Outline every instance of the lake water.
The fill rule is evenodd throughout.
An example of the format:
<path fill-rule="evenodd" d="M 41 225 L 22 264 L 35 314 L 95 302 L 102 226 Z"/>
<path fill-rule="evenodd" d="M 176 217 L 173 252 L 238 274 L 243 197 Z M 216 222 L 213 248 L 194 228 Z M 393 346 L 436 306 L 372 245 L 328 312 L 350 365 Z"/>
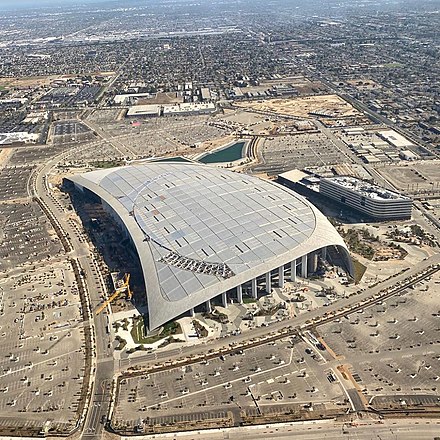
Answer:
<path fill-rule="evenodd" d="M 244 151 L 245 141 L 240 141 L 236 143 L 220 150 L 218 150 L 212 153 L 209 153 L 201 157 L 198 161 L 205 164 L 214 163 L 234 162 L 244 157 Z"/>

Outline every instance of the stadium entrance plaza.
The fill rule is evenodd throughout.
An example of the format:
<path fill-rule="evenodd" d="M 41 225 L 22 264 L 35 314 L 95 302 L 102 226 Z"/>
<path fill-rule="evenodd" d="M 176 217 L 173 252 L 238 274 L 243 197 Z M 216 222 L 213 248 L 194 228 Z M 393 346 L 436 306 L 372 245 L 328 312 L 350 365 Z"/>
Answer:
<path fill-rule="evenodd" d="M 283 288 L 273 288 L 271 294 L 263 293 L 257 300 L 246 296 L 242 304 L 231 298 L 226 307 L 219 305 L 214 306 L 216 313 L 226 316 L 223 323 L 211 318 L 204 312 L 196 313 L 191 317 L 184 317 L 177 320 L 183 332 L 173 336 L 175 347 L 179 346 L 181 340 L 183 344 L 193 343 L 200 343 L 208 339 L 231 336 L 257 327 L 270 325 L 270 323 L 294 317 L 300 314 L 332 302 L 349 293 L 353 288 L 346 288 L 342 291 L 339 277 L 323 281 L 314 281 L 298 278 L 298 282 L 287 282 Z M 132 335 L 133 321 L 128 317 L 129 323 L 126 331 L 120 325 L 115 334 L 126 340 L 127 344 L 124 348 L 125 351 L 137 346 L 138 342 L 133 341 Z M 198 337 L 197 331 L 194 327 L 194 319 L 207 329 L 206 338 Z M 339 285 L 339 293 L 333 293 L 327 296 L 322 293 L 324 288 L 328 289 L 329 285 Z M 143 346 L 157 349 L 164 340 L 159 340 L 152 344 L 145 344 Z M 126 313 L 127 316 L 133 315 L 133 311 Z M 127 354 L 121 353 L 122 358 Z M 135 353 L 129 355 L 136 357 Z M 116 355 L 121 352 L 116 351 Z"/>

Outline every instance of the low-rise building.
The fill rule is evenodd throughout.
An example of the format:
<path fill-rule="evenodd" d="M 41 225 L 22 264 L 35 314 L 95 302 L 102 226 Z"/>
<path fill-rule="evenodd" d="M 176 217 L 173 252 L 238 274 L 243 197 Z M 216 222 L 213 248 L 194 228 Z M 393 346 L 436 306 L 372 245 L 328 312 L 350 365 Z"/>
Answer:
<path fill-rule="evenodd" d="M 365 214 L 372 218 L 382 220 L 405 219 L 411 218 L 412 206 L 412 199 L 403 195 L 352 177 L 336 176 L 338 177 L 326 178 L 321 179 L 319 186 L 319 193 L 337 201 L 343 205 Z"/>

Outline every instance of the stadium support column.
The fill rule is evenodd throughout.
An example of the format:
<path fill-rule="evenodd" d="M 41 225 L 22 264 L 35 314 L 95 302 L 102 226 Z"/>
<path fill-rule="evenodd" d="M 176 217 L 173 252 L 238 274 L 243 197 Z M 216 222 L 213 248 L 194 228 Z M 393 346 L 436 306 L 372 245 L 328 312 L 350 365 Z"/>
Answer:
<path fill-rule="evenodd" d="M 237 299 L 239 304 L 242 304 L 243 302 L 243 296 L 242 289 L 242 285 L 238 285 L 240 286 L 237 286 Z"/>
<path fill-rule="evenodd" d="M 224 291 L 221 295 L 222 300 L 222 304 L 224 308 L 227 308 L 227 293 L 225 292 Z"/>
<path fill-rule="evenodd" d="M 310 273 L 314 273 L 317 271 L 318 263 L 318 253 L 316 252 L 310 252 L 312 253 L 308 254 L 308 266 L 307 270 L 310 275 Z"/>
<path fill-rule="evenodd" d="M 291 262 L 291 280 L 292 282 L 296 282 L 296 259 Z"/>
<path fill-rule="evenodd" d="M 326 260 L 327 258 L 327 247 L 323 247 L 321 250 L 321 254 L 322 260 Z"/>
<path fill-rule="evenodd" d="M 257 299 L 258 294 L 257 293 L 257 279 L 255 278 L 254 277 L 251 281 L 251 285 L 252 297 L 256 299 Z"/>
<path fill-rule="evenodd" d="M 307 254 L 303 256 L 302 255 L 301 262 L 301 274 L 302 278 L 307 278 L 307 268 L 308 260 L 308 256 Z"/>
<path fill-rule="evenodd" d="M 211 313 L 212 312 L 211 301 L 209 300 L 208 299 L 205 303 L 205 308 L 207 313 Z"/>
<path fill-rule="evenodd" d="M 195 316 L 195 312 L 194 308 L 191 308 L 189 311 L 190 316 L 193 317 Z"/>
<path fill-rule="evenodd" d="M 279 267 L 278 272 L 279 279 L 278 280 L 278 286 L 281 288 L 285 287 L 284 286 L 284 264 L 283 266 Z"/>
<path fill-rule="evenodd" d="M 266 292 L 270 294 L 271 292 L 271 272 L 267 272 L 265 278 L 266 276 L 265 288 Z"/>

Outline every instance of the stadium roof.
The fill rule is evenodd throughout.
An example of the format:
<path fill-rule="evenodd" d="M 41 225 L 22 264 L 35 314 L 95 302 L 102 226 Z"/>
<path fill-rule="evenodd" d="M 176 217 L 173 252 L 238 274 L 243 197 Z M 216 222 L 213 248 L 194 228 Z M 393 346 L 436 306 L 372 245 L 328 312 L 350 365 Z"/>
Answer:
<path fill-rule="evenodd" d="M 247 175 L 193 163 L 171 162 L 150 162 L 145 164 L 95 171 L 72 177 L 73 182 L 94 192 L 110 206 L 126 227 L 137 249 L 144 273 L 149 311 L 150 328 L 154 328 L 213 297 L 321 247 L 332 244 L 345 248 L 343 241 L 328 220 L 303 198 L 285 187 Z"/>

